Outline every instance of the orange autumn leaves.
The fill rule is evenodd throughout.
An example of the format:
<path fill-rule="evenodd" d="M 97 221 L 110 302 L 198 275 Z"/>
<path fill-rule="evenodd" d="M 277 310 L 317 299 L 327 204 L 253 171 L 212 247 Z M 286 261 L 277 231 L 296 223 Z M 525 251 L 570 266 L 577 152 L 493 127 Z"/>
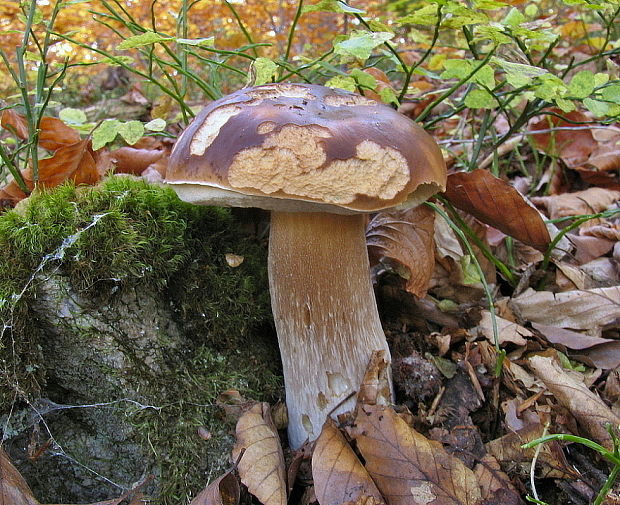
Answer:
<path fill-rule="evenodd" d="M 27 190 L 31 191 L 36 187 L 51 188 L 59 185 L 66 181 L 82 184 L 92 185 L 97 183 L 105 173 L 115 167 L 117 172 L 139 174 L 164 156 L 167 152 L 161 148 L 141 149 L 134 147 L 124 147 L 111 152 L 104 150 L 93 151 L 90 138 L 82 139 L 79 132 L 68 126 L 59 119 L 45 116 L 41 118 L 39 125 L 38 146 L 52 155 L 38 161 L 38 174 L 36 178 L 31 166 L 20 171 Z M 29 136 L 29 129 L 26 119 L 11 109 L 3 110 L 0 125 L 21 140 L 27 140 Z M 11 207 L 28 196 L 17 181 L 13 180 L 0 189 L 0 207 Z"/>

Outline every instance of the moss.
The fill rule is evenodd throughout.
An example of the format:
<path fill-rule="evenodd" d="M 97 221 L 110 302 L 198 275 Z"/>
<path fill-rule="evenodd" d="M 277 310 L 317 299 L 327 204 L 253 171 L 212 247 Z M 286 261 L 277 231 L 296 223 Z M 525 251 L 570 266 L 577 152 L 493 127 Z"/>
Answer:
<path fill-rule="evenodd" d="M 119 371 L 100 363 L 97 369 L 111 378 L 107 385 L 83 397 L 84 391 L 74 391 L 72 401 L 101 402 L 109 400 L 116 390 L 118 399 L 126 395 L 117 384 L 130 384 L 139 394 L 136 400 L 159 408 L 136 409 L 133 403 L 121 415 L 132 427 L 133 441 L 141 445 L 160 468 L 159 504 L 180 503 L 203 487 L 208 477 L 215 477 L 220 466 L 227 463 L 216 454 L 230 427 L 221 421 L 214 406 L 216 396 L 224 389 L 235 388 L 254 398 L 271 399 L 281 391 L 277 350 L 271 333 L 264 245 L 239 233 L 237 224 L 227 209 L 194 206 L 181 202 L 172 191 L 126 177 L 113 177 L 93 189 L 66 185 L 32 196 L 26 206 L 0 216 L 0 315 L 3 325 L 0 342 L 0 414 L 9 410 L 16 398 L 67 398 L 62 372 L 51 369 L 44 355 L 52 350 L 50 329 L 32 318 L 36 289 L 43 274 L 47 280 L 56 276 L 68 279 L 73 290 L 95 307 L 115 307 L 124 294 L 149 289 L 167 304 L 175 324 L 183 331 L 184 346 L 169 346 L 171 350 L 161 355 L 156 368 L 143 365 L 141 351 L 130 348 L 135 342 L 120 335 L 113 335 L 133 365 L 114 381 Z M 231 269 L 224 256 L 229 252 L 244 256 L 244 263 Z M 66 347 L 78 349 L 82 338 L 87 342 L 95 338 L 85 326 L 80 337 Z M 163 330 L 157 336 L 159 348 L 167 349 L 171 335 Z M 206 442 L 196 434 L 201 425 L 217 436 Z"/>

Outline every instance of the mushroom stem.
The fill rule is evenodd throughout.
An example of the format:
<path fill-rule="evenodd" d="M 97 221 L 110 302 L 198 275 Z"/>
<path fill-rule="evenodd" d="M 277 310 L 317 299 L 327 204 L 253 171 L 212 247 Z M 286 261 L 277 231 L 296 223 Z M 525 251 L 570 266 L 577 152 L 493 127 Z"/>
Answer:
<path fill-rule="evenodd" d="M 318 436 L 328 415 L 335 415 L 353 409 L 356 395 L 372 352 L 384 349 L 389 360 L 389 351 L 379 318 L 369 273 L 369 265 L 365 239 L 365 216 L 360 214 L 352 215 L 272 212 L 269 246 L 269 276 L 271 301 L 283 365 L 289 421 L 289 444 L 294 449 Z"/>

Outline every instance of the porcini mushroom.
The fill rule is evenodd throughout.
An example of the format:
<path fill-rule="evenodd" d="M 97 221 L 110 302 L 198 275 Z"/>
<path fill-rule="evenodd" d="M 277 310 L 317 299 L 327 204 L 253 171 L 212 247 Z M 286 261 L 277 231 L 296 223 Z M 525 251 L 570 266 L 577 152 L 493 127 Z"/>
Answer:
<path fill-rule="evenodd" d="M 289 443 L 293 449 L 318 436 L 326 417 L 350 410 L 372 351 L 381 350 L 389 352 L 372 289 L 365 238 L 365 214 L 389 208 L 415 206 L 445 188 L 446 170 L 440 150 L 429 135 L 407 118 L 386 105 L 346 91 L 305 84 L 272 84 L 243 89 L 207 105 L 179 138 L 173 150 L 165 178 L 183 200 L 199 204 L 265 208 L 272 211 L 268 261 L 271 302 L 281 353 L 289 418 Z"/>

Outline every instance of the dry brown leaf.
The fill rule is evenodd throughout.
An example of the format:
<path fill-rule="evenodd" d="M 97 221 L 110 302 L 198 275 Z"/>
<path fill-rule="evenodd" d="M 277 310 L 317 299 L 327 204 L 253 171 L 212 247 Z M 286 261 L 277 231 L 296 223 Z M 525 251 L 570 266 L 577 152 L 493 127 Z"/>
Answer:
<path fill-rule="evenodd" d="M 68 180 L 72 180 L 76 184 L 95 184 L 100 178 L 94 159 L 90 150 L 90 142 L 87 140 L 83 140 L 76 143 L 58 148 L 52 157 L 44 159 L 39 162 L 39 184 L 49 188 L 56 186 Z M 29 187 L 34 187 L 31 172 L 27 171 L 24 177 Z"/>
<path fill-rule="evenodd" d="M 419 297 L 424 297 L 427 291 L 434 264 L 434 211 L 427 206 L 421 205 L 412 209 L 398 212 L 380 212 L 368 224 L 366 236 L 371 262 L 375 263 L 382 262 L 406 279 L 406 290 Z"/>
<path fill-rule="evenodd" d="M 620 417 L 616 416 L 596 394 L 590 391 L 584 383 L 579 381 L 572 375 L 566 372 L 553 357 L 533 356 L 529 360 L 529 366 L 535 374 L 546 386 L 560 404 L 567 408 L 590 437 L 611 450 L 613 444 L 605 426 L 608 422 L 614 426 L 620 425 Z"/>
<path fill-rule="evenodd" d="M 550 196 L 534 197 L 531 200 L 535 205 L 544 207 L 547 211 L 547 215 L 552 219 L 585 214 L 594 214 L 605 210 L 620 198 L 620 192 L 602 188 L 592 187 L 587 190 Z"/>
<path fill-rule="evenodd" d="M 550 240 L 549 232 L 540 214 L 528 204 L 520 193 L 506 182 L 494 176 L 486 170 L 475 170 L 471 172 L 457 172 L 449 175 L 445 195 L 448 200 L 456 207 L 467 212 L 483 222 L 517 239 L 542 251 L 546 250 Z"/>
<path fill-rule="evenodd" d="M 78 143 L 80 140 L 80 134 L 75 130 L 64 123 L 60 119 L 48 116 L 41 118 L 39 125 L 39 145 L 43 148 L 52 151 L 59 149 L 62 147 Z"/>
<path fill-rule="evenodd" d="M 25 117 L 17 113 L 12 109 L 7 109 L 2 112 L 0 123 L 2 127 L 12 132 L 19 138 L 23 140 L 28 137 L 28 126 Z"/>
<path fill-rule="evenodd" d="M 606 288 L 596 288 L 588 290 L 578 290 L 555 293 L 544 291 L 535 291 L 530 288 L 520 295 L 510 300 L 509 305 L 513 311 L 526 321 L 557 327 L 595 331 L 605 325 L 616 321 L 620 316 L 620 287 L 615 286 Z"/>
<path fill-rule="evenodd" d="M 115 164 L 115 172 L 120 173 L 127 173 L 136 175 L 140 175 L 145 170 L 152 164 L 156 162 L 166 154 L 166 150 L 156 149 L 139 149 L 132 147 L 122 147 L 111 152 L 110 155 L 112 160 Z"/>
<path fill-rule="evenodd" d="M 379 491 L 366 470 L 344 437 L 331 419 L 328 418 L 316 443 L 312 458 L 312 473 L 316 497 L 320 505 L 340 505 L 346 502 L 356 502 L 365 497 L 375 497 L 377 503 L 384 503 Z"/>
<path fill-rule="evenodd" d="M 519 469 L 523 475 L 528 475 L 532 459 L 537 449 L 523 449 L 522 445 L 541 437 L 544 432 L 543 426 L 538 424 L 528 426 L 521 430 L 505 435 L 486 444 L 487 451 L 498 460 L 503 469 L 510 472 Z M 558 442 L 549 442 L 541 446 L 536 465 L 536 475 L 542 478 L 566 478 L 571 479 L 578 478 L 579 474 L 569 465 Z"/>
<path fill-rule="evenodd" d="M 212 482 L 191 501 L 190 505 L 238 505 L 240 498 L 240 491 L 237 477 L 229 471 Z"/>
<path fill-rule="evenodd" d="M 373 351 L 360 386 L 357 398 L 358 404 L 378 405 L 388 405 L 392 403 L 392 390 L 389 377 L 388 361 L 385 358 L 386 351 L 382 350 L 380 351 Z"/>
<path fill-rule="evenodd" d="M 507 475 L 502 470 L 497 460 L 492 455 L 486 454 L 473 470 L 476 475 L 482 492 L 482 496 L 486 503 L 494 503 L 506 505 L 521 505 L 524 503 L 519 494 Z"/>
<path fill-rule="evenodd" d="M 474 473 L 458 459 L 447 453 L 439 443 L 429 440 L 414 430 L 389 407 L 362 405 L 358 411 L 355 424 L 351 432 L 366 463 L 366 468 L 389 505 L 404 505 L 477 504 L 481 502 L 480 490 Z"/>
<path fill-rule="evenodd" d="M 537 133 L 531 136 L 538 149 L 552 156 L 561 158 L 568 166 L 573 167 L 585 162 L 598 144 L 589 129 L 559 129 L 554 131 Z M 578 111 L 564 113 L 556 108 L 549 111 L 564 116 L 572 122 L 570 123 L 555 116 L 547 115 L 530 125 L 530 130 L 548 130 L 552 128 L 570 128 L 575 123 L 586 123 L 590 121 L 586 115 Z"/>
<path fill-rule="evenodd" d="M 284 457 L 277 432 L 273 424 L 267 403 L 257 403 L 241 416 L 236 427 L 236 435 L 237 439 L 233 451 L 233 460 L 238 461 L 238 469 L 241 481 L 256 498 L 264 505 L 287 505 L 287 489 Z"/>
<path fill-rule="evenodd" d="M 495 316 L 498 333 L 498 342 L 501 346 L 507 343 L 512 343 L 518 345 L 527 345 L 526 337 L 530 337 L 534 335 L 526 328 L 511 321 Z M 481 313 L 481 320 L 477 327 L 473 328 L 472 331 L 476 331 L 481 335 L 488 339 L 492 343 L 494 343 L 493 323 L 490 311 L 484 309 Z"/>
<path fill-rule="evenodd" d="M 598 345 L 610 342 L 614 342 L 614 340 L 605 338 L 595 337 L 569 330 L 537 323 L 533 323 L 532 326 L 541 333 L 542 333 L 549 342 L 553 344 L 560 344 L 570 349 L 579 350 L 586 349 Z"/>
<path fill-rule="evenodd" d="M 4 450 L 0 446 L 0 505 L 39 505 L 39 503 L 34 497 L 28 485 L 23 477 L 10 461 Z"/>

